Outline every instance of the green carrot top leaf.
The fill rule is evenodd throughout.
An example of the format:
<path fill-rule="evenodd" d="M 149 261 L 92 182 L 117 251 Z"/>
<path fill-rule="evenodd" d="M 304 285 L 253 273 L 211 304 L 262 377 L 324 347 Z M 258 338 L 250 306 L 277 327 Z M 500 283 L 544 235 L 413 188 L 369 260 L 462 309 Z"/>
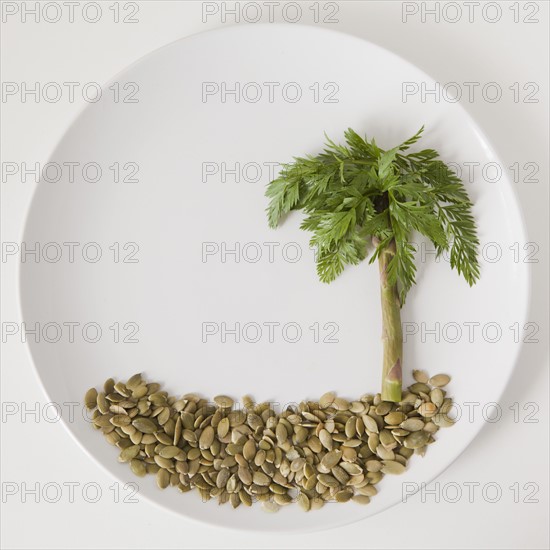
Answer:
<path fill-rule="evenodd" d="M 347 264 L 357 264 L 367 257 L 367 245 L 374 242 L 374 251 L 369 262 L 376 260 L 382 250 L 395 242 L 395 252 L 387 268 L 388 283 L 398 285 L 402 305 L 416 278 L 415 253 L 416 249 L 410 238 L 413 230 L 422 234 L 434 244 L 437 255 L 449 250 L 451 267 L 456 269 L 471 286 L 479 279 L 480 271 L 477 254 L 479 243 L 472 211 L 472 204 L 460 179 L 440 158 L 436 150 L 427 149 L 412 153 L 407 151 L 422 137 L 422 127 L 413 137 L 396 147 L 386 151 L 378 147 L 374 139 L 368 141 L 349 128 L 345 133 L 345 145 L 336 144 L 327 137 L 325 149 L 319 155 L 294 158 L 293 162 L 283 165 L 278 177 L 268 185 L 266 195 L 270 200 L 267 210 L 269 225 L 274 228 L 290 210 L 304 210 L 305 217 L 300 228 L 312 232 L 310 244 L 317 249 L 317 270 L 320 280 L 329 283 L 339 275 Z"/>

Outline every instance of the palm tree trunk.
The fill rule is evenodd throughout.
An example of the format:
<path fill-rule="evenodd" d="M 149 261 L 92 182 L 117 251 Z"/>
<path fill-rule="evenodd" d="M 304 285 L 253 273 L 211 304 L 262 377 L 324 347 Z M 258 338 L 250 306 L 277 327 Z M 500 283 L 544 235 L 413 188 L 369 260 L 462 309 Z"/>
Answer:
<path fill-rule="evenodd" d="M 383 401 L 401 402 L 402 384 L 403 339 L 400 312 L 401 306 L 398 291 L 396 284 L 389 284 L 387 274 L 388 264 L 395 255 L 396 251 L 395 241 L 392 240 L 388 246 L 380 253 L 379 257 L 382 315 L 382 333 L 383 353 L 382 386 L 381 396 Z"/>

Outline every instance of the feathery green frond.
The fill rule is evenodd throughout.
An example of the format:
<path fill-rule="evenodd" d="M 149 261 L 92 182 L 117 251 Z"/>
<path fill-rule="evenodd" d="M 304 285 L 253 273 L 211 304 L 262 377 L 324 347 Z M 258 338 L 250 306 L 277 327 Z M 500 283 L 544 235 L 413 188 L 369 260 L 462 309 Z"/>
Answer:
<path fill-rule="evenodd" d="M 480 274 L 477 252 L 479 245 L 471 203 L 464 185 L 433 149 L 426 149 L 416 152 L 407 152 L 422 136 L 423 126 L 416 134 L 395 148 L 386 151 L 378 147 L 374 139 L 363 138 L 350 128 L 345 133 L 345 144 L 338 144 L 326 137 L 325 149 L 316 156 L 299 157 L 282 167 L 279 177 L 268 185 L 266 196 L 270 199 L 267 211 L 270 227 L 276 227 L 290 210 L 301 209 L 307 214 L 301 225 L 302 229 L 312 232 L 311 244 L 317 248 L 317 269 L 320 281 L 331 282 L 349 265 L 356 265 L 367 256 L 367 245 L 374 237 L 377 242 L 371 260 L 375 260 L 384 248 L 395 242 L 395 253 L 388 266 L 388 281 L 398 285 L 402 304 L 411 287 L 416 283 L 415 246 L 410 241 L 412 231 L 417 231 L 433 243 L 438 253 L 450 250 L 450 264 L 471 285 L 476 282 Z"/>

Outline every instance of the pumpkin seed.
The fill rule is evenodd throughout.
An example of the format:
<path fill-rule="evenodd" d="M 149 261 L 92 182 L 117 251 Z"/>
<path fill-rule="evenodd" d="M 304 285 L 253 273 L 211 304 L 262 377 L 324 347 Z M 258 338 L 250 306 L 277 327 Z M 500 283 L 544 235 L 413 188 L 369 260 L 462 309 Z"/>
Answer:
<path fill-rule="evenodd" d="M 281 421 L 278 425 L 277 423 L 276 432 L 276 436 L 277 440 L 280 445 L 284 443 L 288 438 L 288 434 L 287 430 L 285 426 Z"/>
<path fill-rule="evenodd" d="M 105 393 L 101 392 L 97 394 L 97 407 L 99 411 L 103 414 L 106 414 L 109 410 L 109 404 L 107 400 L 106 401 Z"/>
<path fill-rule="evenodd" d="M 440 427 L 449 427 L 453 425 L 454 425 L 454 421 L 445 414 L 443 414 L 439 413 L 432 417 L 432 421 L 435 426 Z"/>
<path fill-rule="evenodd" d="M 348 438 L 351 438 L 355 436 L 357 431 L 357 417 L 351 416 L 346 423 L 345 428 L 345 433 Z"/>
<path fill-rule="evenodd" d="M 341 503 L 349 501 L 352 497 L 353 495 L 353 491 L 346 489 L 336 493 L 335 497 L 336 501 Z"/>
<path fill-rule="evenodd" d="M 133 421 L 131 419 L 128 415 L 124 414 L 117 414 L 110 419 L 110 421 L 113 425 L 118 427 L 127 426 Z"/>
<path fill-rule="evenodd" d="M 132 459 L 130 462 L 130 466 L 132 470 L 133 473 L 139 477 L 143 477 L 146 475 L 147 471 L 146 464 L 141 460 L 136 459 Z"/>
<path fill-rule="evenodd" d="M 223 489 L 226 485 L 231 474 L 229 469 L 227 468 L 222 468 L 218 474 L 216 478 L 216 486 L 219 488 Z"/>
<path fill-rule="evenodd" d="M 135 458 L 139 453 L 140 451 L 140 446 L 138 445 L 131 445 L 122 450 L 122 451 L 119 456 L 119 461 L 122 462 L 128 462 Z"/>
<path fill-rule="evenodd" d="M 379 430 L 378 425 L 375 420 L 371 416 L 367 415 L 364 415 L 360 418 L 362 418 L 365 428 L 368 432 L 374 433 L 378 433 Z"/>
<path fill-rule="evenodd" d="M 311 506 L 310 501 L 307 495 L 303 493 L 300 493 L 297 501 L 299 506 L 306 512 L 310 510 Z"/>
<path fill-rule="evenodd" d="M 428 383 L 429 378 L 426 372 L 421 370 L 413 370 L 413 377 L 415 380 L 417 382 L 425 384 Z"/>
<path fill-rule="evenodd" d="M 318 480 L 324 485 L 328 487 L 335 487 L 339 486 L 339 484 L 338 480 L 334 477 L 328 474 L 321 474 L 318 476 Z"/>
<path fill-rule="evenodd" d="M 127 389 L 133 390 L 137 388 L 140 385 L 142 381 L 141 373 L 136 373 L 138 374 L 135 374 L 129 378 L 125 385 Z"/>
<path fill-rule="evenodd" d="M 145 434 L 151 434 L 155 433 L 158 429 L 155 423 L 148 418 L 140 417 L 136 417 L 132 422 L 132 424 L 136 429 Z"/>
<path fill-rule="evenodd" d="M 359 494 L 366 496 L 372 497 L 376 495 L 378 491 L 377 490 L 373 485 L 366 485 L 366 486 L 356 489 Z"/>
<path fill-rule="evenodd" d="M 443 403 L 444 396 L 443 392 L 440 388 L 436 387 L 431 391 L 429 395 L 431 400 L 434 405 L 439 408 Z"/>
<path fill-rule="evenodd" d="M 424 431 L 417 431 L 413 432 L 404 439 L 404 447 L 411 449 L 416 449 L 421 447 L 425 445 L 429 438 L 429 434 Z"/>
<path fill-rule="evenodd" d="M 407 431 L 412 432 L 418 431 L 423 429 L 425 425 L 421 418 L 409 418 L 401 423 L 400 427 Z"/>
<path fill-rule="evenodd" d="M 96 407 L 97 403 L 98 391 L 94 388 L 90 388 L 86 393 L 84 399 L 84 403 L 86 407 L 87 408 L 91 410 L 92 409 Z"/>
<path fill-rule="evenodd" d="M 377 415 L 382 416 L 386 415 L 387 414 L 391 411 L 393 405 L 391 402 L 383 401 L 376 406 L 376 407 L 375 411 Z"/>
<path fill-rule="evenodd" d="M 229 409 L 233 406 L 234 402 L 232 398 L 224 395 L 219 395 L 215 397 L 214 396 L 214 401 L 220 408 L 225 409 Z"/>
<path fill-rule="evenodd" d="M 195 488 L 204 500 L 215 498 L 222 504 L 251 506 L 254 500 L 260 501 L 264 509 L 276 510 L 292 502 L 296 489 L 298 506 L 307 511 L 319 509 L 326 501 L 368 503 L 377 492 L 376 486 L 385 475 L 402 475 L 412 454 L 423 456 L 439 428 L 453 425 L 454 421 L 448 416 L 453 404 L 441 388 L 450 382 L 450 377 L 442 374 L 430 378 L 422 371 L 413 371 L 415 382 L 404 391 L 401 403 L 382 402 L 380 394 L 366 394 L 356 401 L 349 401 L 327 391 L 317 402 L 309 401 L 288 407 L 278 415 L 268 403 L 255 404 L 251 397 L 242 398 L 246 410 L 233 410 L 234 402 L 230 396 L 218 395 L 210 403 L 194 394 L 187 394 L 178 399 L 171 397 L 157 383 L 147 383 L 139 372 L 125 383 L 106 380 L 102 393 L 92 388 L 85 393 L 84 404 L 91 410 L 92 426 L 103 433 L 108 442 L 120 449 L 119 461 L 129 463 L 132 473 L 141 477 L 148 473 L 155 475 L 160 488 L 173 486 L 183 493 Z"/>
<path fill-rule="evenodd" d="M 170 475 L 168 471 L 162 468 L 158 470 L 156 476 L 157 484 L 160 489 L 164 489 L 169 486 L 170 480 Z"/>
<path fill-rule="evenodd" d="M 324 409 L 329 407 L 333 404 L 336 397 L 336 395 L 332 392 L 327 392 L 321 396 L 319 400 L 319 404 L 320 408 Z"/>
<path fill-rule="evenodd" d="M 323 429 L 319 432 L 319 439 L 322 445 L 329 451 L 331 451 L 333 447 L 333 442 L 332 438 L 330 434 L 327 430 Z"/>
<path fill-rule="evenodd" d="M 251 506 L 252 504 L 252 500 L 250 496 L 246 491 L 242 490 L 240 490 L 238 494 L 240 500 L 243 504 L 247 506 Z"/>
<path fill-rule="evenodd" d="M 160 456 L 167 459 L 175 458 L 181 451 L 182 450 L 178 447 L 174 446 L 167 446 L 160 450 L 159 453 Z"/>
<path fill-rule="evenodd" d="M 253 482 L 257 485 L 264 486 L 268 486 L 271 482 L 271 478 L 268 476 L 263 472 L 258 470 L 254 472 L 253 477 Z"/>
<path fill-rule="evenodd" d="M 214 440 L 215 434 L 213 426 L 207 426 L 203 431 L 200 436 L 199 441 L 199 447 L 202 449 L 209 449 L 212 444 Z"/>
<path fill-rule="evenodd" d="M 328 470 L 332 469 L 340 460 L 342 456 L 342 452 L 339 450 L 332 450 L 327 453 L 321 460 L 321 464 Z"/>
<path fill-rule="evenodd" d="M 340 411 L 344 411 L 349 409 L 350 405 L 349 401 L 346 400 L 338 397 L 334 399 L 333 405 L 336 409 Z"/>
<path fill-rule="evenodd" d="M 451 380 L 450 376 L 443 374 L 437 374 L 429 379 L 429 384 L 438 388 L 446 386 L 450 381 Z"/>
<path fill-rule="evenodd" d="M 386 460 L 383 464 L 381 471 L 386 474 L 390 474 L 397 475 L 402 474 L 406 469 L 404 465 L 396 461 Z"/>
<path fill-rule="evenodd" d="M 432 417 L 437 411 L 437 407 L 434 403 L 428 402 L 423 402 L 418 409 L 418 412 L 424 417 Z"/>
<path fill-rule="evenodd" d="M 292 498 L 287 494 L 276 494 L 275 493 L 274 498 L 275 503 L 281 506 L 287 505 L 291 503 L 292 502 Z"/>
<path fill-rule="evenodd" d="M 386 415 L 384 419 L 385 423 L 389 425 L 399 425 L 399 424 L 407 419 L 407 416 L 403 413 L 401 412 L 395 411 Z"/>

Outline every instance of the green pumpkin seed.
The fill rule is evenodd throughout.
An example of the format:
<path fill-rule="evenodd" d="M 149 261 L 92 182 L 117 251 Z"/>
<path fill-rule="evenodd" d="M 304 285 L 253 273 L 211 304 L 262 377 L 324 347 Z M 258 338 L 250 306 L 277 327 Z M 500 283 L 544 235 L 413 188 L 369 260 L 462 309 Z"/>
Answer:
<path fill-rule="evenodd" d="M 122 462 L 128 462 L 135 458 L 139 454 L 140 450 L 140 446 L 138 445 L 131 445 L 122 450 L 122 451 L 119 456 L 119 461 Z"/>
<path fill-rule="evenodd" d="M 200 449 L 209 449 L 212 444 L 214 440 L 215 434 L 213 426 L 207 426 L 203 431 L 200 436 L 199 441 L 199 445 Z"/>
<path fill-rule="evenodd" d="M 288 438 L 288 433 L 286 428 L 284 424 L 282 423 L 278 423 L 276 429 L 276 436 L 277 440 L 280 445 L 284 443 Z"/>
<path fill-rule="evenodd" d="M 438 413 L 432 417 L 432 421 L 435 426 L 440 427 L 449 427 L 454 425 L 454 421 L 445 414 Z M 434 433 L 433 430 L 432 433 Z"/>
<path fill-rule="evenodd" d="M 180 454 L 181 450 L 179 447 L 173 446 L 167 446 L 160 450 L 159 455 L 164 458 L 169 459 L 174 458 Z"/>
<path fill-rule="evenodd" d="M 443 391 L 439 388 L 436 387 L 431 391 L 429 395 L 431 400 L 434 405 L 439 408 L 443 403 L 444 396 Z"/>
<path fill-rule="evenodd" d="M 102 392 L 97 394 L 97 407 L 100 412 L 100 413 L 105 414 L 109 411 L 109 404 L 107 400 L 106 401 L 105 393 Z"/>
<path fill-rule="evenodd" d="M 169 486 L 170 480 L 170 475 L 168 471 L 162 468 L 157 471 L 156 477 L 158 486 L 160 489 L 164 489 Z"/>
<path fill-rule="evenodd" d="M 223 418 L 220 422 L 217 427 L 217 433 L 219 438 L 222 439 L 228 434 L 230 426 L 228 418 Z"/>
<path fill-rule="evenodd" d="M 413 370 L 413 377 L 415 380 L 417 382 L 425 384 L 428 383 L 429 378 L 426 372 L 421 370 Z"/>
<path fill-rule="evenodd" d="M 337 410 L 342 411 L 348 410 L 350 407 L 350 402 L 342 398 L 337 397 L 334 401 L 333 405 Z"/>
<path fill-rule="evenodd" d="M 275 513 L 279 511 L 280 507 L 276 502 L 269 500 L 267 500 L 262 502 L 261 507 L 262 505 L 262 510 L 268 513 Z"/>
<path fill-rule="evenodd" d="M 297 502 L 305 511 L 319 509 L 327 501 L 368 503 L 377 492 L 375 485 L 387 474 L 403 474 L 413 453 L 423 456 L 438 429 L 452 425 L 453 421 L 447 414 L 454 404 L 441 388 L 451 380 L 447 375 L 436 375 L 430 379 L 421 371 L 414 371 L 415 383 L 403 392 L 402 402 L 398 404 L 382 401 L 380 394 L 367 394 L 351 402 L 327 391 L 318 402 L 310 401 L 291 406 L 278 415 L 268 403 L 255 404 L 250 397 L 243 401 L 246 410 L 232 410 L 234 399 L 223 395 L 214 397 L 214 405 L 191 393 L 179 399 L 169 396 L 157 383 L 146 383 L 140 373 L 133 376 L 125 383 L 106 380 L 103 393 L 90 388 L 85 396 L 85 404 L 92 411 L 92 426 L 103 433 L 108 442 L 120 449 L 119 461 L 128 463 L 134 475 L 154 474 L 161 489 L 172 485 L 183 493 L 195 488 L 204 500 L 216 498 L 220 504 L 252 506 L 253 498 L 269 508 L 276 509 L 292 502 L 292 490 L 298 490 Z"/>
<path fill-rule="evenodd" d="M 335 498 L 337 502 L 342 503 L 349 501 L 353 496 L 353 491 L 346 489 L 347 490 L 343 490 L 336 493 Z"/>
<path fill-rule="evenodd" d="M 283 495 L 275 494 L 273 500 L 276 501 L 274 502 L 280 506 L 284 506 L 289 504 L 292 502 L 292 498 L 287 494 L 281 494 Z"/>
<path fill-rule="evenodd" d="M 343 453 L 339 450 L 332 450 L 327 453 L 321 460 L 321 464 L 328 470 L 332 469 L 341 459 Z"/>
<path fill-rule="evenodd" d="M 383 462 L 383 466 L 381 470 L 383 473 L 388 474 L 398 475 L 403 473 L 406 469 L 404 465 L 396 461 L 387 460 Z"/>
<path fill-rule="evenodd" d="M 424 417 L 430 418 L 431 417 L 436 414 L 438 408 L 437 407 L 434 403 L 428 402 L 423 402 L 418 409 L 418 412 Z"/>
<path fill-rule="evenodd" d="M 345 428 L 345 433 L 348 438 L 351 438 L 355 436 L 357 432 L 357 417 L 350 417 L 346 423 Z"/>
<path fill-rule="evenodd" d="M 404 413 L 396 411 L 395 411 L 386 415 L 384 418 L 385 423 L 389 425 L 399 425 L 399 424 L 407 419 L 407 417 Z"/>
<path fill-rule="evenodd" d="M 92 409 L 96 407 L 97 403 L 98 393 L 96 389 L 94 388 L 90 388 L 86 393 L 84 399 L 84 403 L 87 409 Z"/>
<path fill-rule="evenodd" d="M 451 380 L 450 376 L 443 374 L 437 374 L 429 379 L 429 384 L 436 387 L 443 387 L 447 385 L 450 381 Z"/>
<path fill-rule="evenodd" d="M 306 512 L 310 510 L 311 506 L 310 501 L 307 495 L 303 493 L 300 493 L 297 500 L 298 504 L 302 510 L 306 511 Z"/>
<path fill-rule="evenodd" d="M 271 482 L 271 478 L 268 476 L 263 472 L 258 470 L 254 472 L 253 477 L 253 483 L 260 486 L 268 486 Z"/>
<path fill-rule="evenodd" d="M 318 476 L 318 480 L 324 485 L 328 487 L 335 487 L 339 486 L 339 483 L 337 479 L 331 475 L 327 474 L 321 474 Z"/>
<path fill-rule="evenodd" d="M 131 419 L 128 415 L 124 414 L 117 414 L 110 419 L 110 421 L 113 425 L 118 427 L 127 426 L 131 423 Z"/>
<path fill-rule="evenodd" d="M 130 466 L 132 471 L 136 476 L 143 477 L 146 475 L 147 471 L 146 464 L 141 460 L 136 459 L 132 459 L 130 462 Z"/>
<path fill-rule="evenodd" d="M 409 418 L 400 424 L 400 427 L 407 431 L 412 432 L 419 431 L 423 429 L 425 424 L 423 420 L 419 418 Z"/>
<path fill-rule="evenodd" d="M 253 460 L 256 454 L 256 445 L 254 441 L 255 440 L 250 439 L 244 444 L 243 449 L 243 455 L 246 461 L 250 461 L 249 462 Z"/>
<path fill-rule="evenodd" d="M 362 419 L 366 430 L 369 432 L 374 433 L 378 433 L 379 431 L 378 425 L 376 421 L 371 416 L 367 415 L 362 415 Z"/>
<path fill-rule="evenodd" d="M 147 418 L 141 417 L 136 417 L 132 422 L 132 424 L 136 429 L 145 434 L 151 434 L 155 433 L 158 429 L 157 425 L 154 422 Z"/>
<path fill-rule="evenodd" d="M 133 390 L 139 386 L 141 384 L 142 380 L 141 373 L 137 373 L 130 377 L 127 382 L 126 381 L 125 387 L 131 390 Z"/>
<path fill-rule="evenodd" d="M 412 433 L 404 439 L 404 447 L 411 449 L 417 449 L 424 446 L 427 442 L 429 438 L 429 434 L 424 431 L 417 431 Z"/>
<path fill-rule="evenodd" d="M 324 429 L 322 429 L 319 433 L 319 438 L 320 442 L 324 448 L 325 447 L 328 451 L 331 451 L 333 447 L 333 442 L 332 437 L 328 431 Z"/>
<path fill-rule="evenodd" d="M 393 405 L 391 402 L 383 401 L 376 406 L 376 407 L 375 411 L 377 415 L 382 416 L 386 415 L 387 414 L 391 411 Z"/>
<path fill-rule="evenodd" d="M 319 406 L 323 409 L 325 409 L 329 407 L 333 404 L 336 397 L 336 395 L 332 392 L 328 392 L 324 394 L 323 394 L 319 400 Z"/>
<path fill-rule="evenodd" d="M 240 490 L 238 494 L 240 501 L 246 506 L 250 507 L 252 504 L 252 500 L 249 494 L 244 491 L 245 490 Z"/>
<path fill-rule="evenodd" d="M 215 397 L 214 396 L 214 401 L 219 407 L 224 409 L 228 409 L 232 407 L 234 403 L 234 400 L 230 397 L 223 395 L 219 395 Z"/>

